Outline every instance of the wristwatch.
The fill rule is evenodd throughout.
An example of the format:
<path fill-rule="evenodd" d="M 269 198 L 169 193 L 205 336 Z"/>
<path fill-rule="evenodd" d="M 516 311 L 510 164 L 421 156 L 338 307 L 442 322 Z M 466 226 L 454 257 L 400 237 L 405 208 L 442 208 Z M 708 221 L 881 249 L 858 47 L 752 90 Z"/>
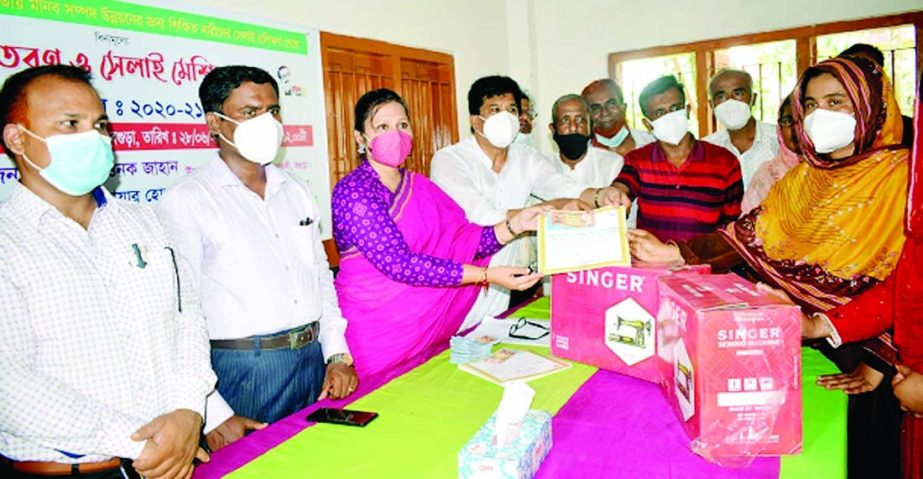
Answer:
<path fill-rule="evenodd" d="M 353 366 L 354 362 L 352 356 L 348 353 L 338 353 L 331 356 L 326 362 L 327 365 L 338 363 L 343 364 L 347 366 Z"/>

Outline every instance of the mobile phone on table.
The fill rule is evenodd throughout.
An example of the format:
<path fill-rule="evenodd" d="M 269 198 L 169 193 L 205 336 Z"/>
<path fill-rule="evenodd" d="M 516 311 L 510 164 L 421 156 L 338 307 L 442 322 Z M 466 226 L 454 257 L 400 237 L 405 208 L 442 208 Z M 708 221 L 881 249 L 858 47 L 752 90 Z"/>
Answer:
<path fill-rule="evenodd" d="M 338 424 L 364 427 L 379 415 L 374 412 L 342 409 L 336 408 L 319 408 L 308 415 L 306 419 L 312 422 Z"/>

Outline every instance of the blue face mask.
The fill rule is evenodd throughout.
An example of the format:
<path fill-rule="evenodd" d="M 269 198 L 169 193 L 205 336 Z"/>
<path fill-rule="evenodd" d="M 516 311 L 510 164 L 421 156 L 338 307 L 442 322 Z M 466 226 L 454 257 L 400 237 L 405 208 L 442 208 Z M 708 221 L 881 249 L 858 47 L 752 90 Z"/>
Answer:
<path fill-rule="evenodd" d="M 73 134 L 56 135 L 42 138 L 24 127 L 20 126 L 23 131 L 46 144 L 50 157 L 50 164 L 44 169 L 38 167 L 23 153 L 24 160 L 33 168 L 39 171 L 40 176 L 57 189 L 66 194 L 73 196 L 81 196 L 87 194 L 107 180 L 114 165 L 114 155 L 111 145 L 111 139 L 94 130 Z"/>
<path fill-rule="evenodd" d="M 622 127 L 616 135 L 611 138 L 608 138 L 598 133 L 595 134 L 596 140 L 601 144 L 609 148 L 615 148 L 622 144 L 622 143 L 628 136 L 630 132 L 626 125 Z"/>

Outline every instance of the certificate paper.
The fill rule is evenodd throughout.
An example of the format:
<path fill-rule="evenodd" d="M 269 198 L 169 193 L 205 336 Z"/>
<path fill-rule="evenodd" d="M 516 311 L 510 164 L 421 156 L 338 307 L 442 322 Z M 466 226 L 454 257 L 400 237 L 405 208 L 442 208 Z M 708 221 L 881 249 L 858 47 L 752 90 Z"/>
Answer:
<path fill-rule="evenodd" d="M 527 351 L 506 349 L 495 351 L 491 356 L 481 360 L 459 365 L 459 369 L 501 385 L 507 382 L 519 380 L 526 381 L 541 377 L 570 368 L 570 363 L 557 359 Z"/>
<path fill-rule="evenodd" d="M 604 207 L 591 212 L 585 211 L 552 211 L 540 217 L 538 231 L 538 269 L 544 274 L 550 274 L 583 270 L 609 266 L 630 266 L 630 257 L 626 232 L 627 228 L 625 208 Z"/>

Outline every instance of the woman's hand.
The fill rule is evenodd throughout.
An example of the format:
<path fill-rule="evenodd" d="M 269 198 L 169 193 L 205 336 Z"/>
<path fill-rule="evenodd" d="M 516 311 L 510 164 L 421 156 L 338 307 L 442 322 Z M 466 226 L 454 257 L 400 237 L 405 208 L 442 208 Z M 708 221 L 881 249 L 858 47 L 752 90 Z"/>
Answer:
<path fill-rule="evenodd" d="M 915 418 L 923 418 L 923 374 L 919 373 L 904 365 L 897 365 L 898 374 L 893 378 L 892 383 L 895 395 L 900 402 L 901 409 L 908 413 L 913 414 Z"/>
<path fill-rule="evenodd" d="M 509 221 L 514 230 L 510 233 L 517 235 L 527 231 L 535 231 L 537 228 L 539 215 L 549 212 L 552 208 L 552 206 L 544 203 L 542 204 L 525 208 L 516 213 Z"/>
<path fill-rule="evenodd" d="M 652 234 L 644 230 L 635 229 L 627 231 L 630 251 L 635 258 L 645 262 L 657 264 L 676 264 L 681 265 L 685 263 L 678 246 L 674 244 L 663 243 Z"/>
<path fill-rule="evenodd" d="M 510 267 L 503 266 L 499 267 L 492 267 L 487 269 L 487 282 L 512 290 L 523 291 L 533 286 L 541 279 L 543 275 L 537 272 L 532 272 L 531 269 L 523 267 Z"/>
<path fill-rule="evenodd" d="M 806 314 L 802 311 L 801 315 L 802 317 L 802 338 L 807 339 L 817 339 L 829 337 L 832 333 L 826 322 L 822 320 L 819 316 Z M 757 283 L 756 288 L 758 291 L 772 295 L 789 304 L 795 304 L 784 290 L 774 288 L 766 283 Z"/>
<path fill-rule="evenodd" d="M 864 363 L 861 363 L 853 372 L 830 375 L 822 375 L 817 380 L 817 385 L 821 386 L 829 390 L 837 389 L 841 390 L 848 395 L 860 394 L 872 391 L 878 387 L 884 377 L 883 373 L 871 367 Z"/>

